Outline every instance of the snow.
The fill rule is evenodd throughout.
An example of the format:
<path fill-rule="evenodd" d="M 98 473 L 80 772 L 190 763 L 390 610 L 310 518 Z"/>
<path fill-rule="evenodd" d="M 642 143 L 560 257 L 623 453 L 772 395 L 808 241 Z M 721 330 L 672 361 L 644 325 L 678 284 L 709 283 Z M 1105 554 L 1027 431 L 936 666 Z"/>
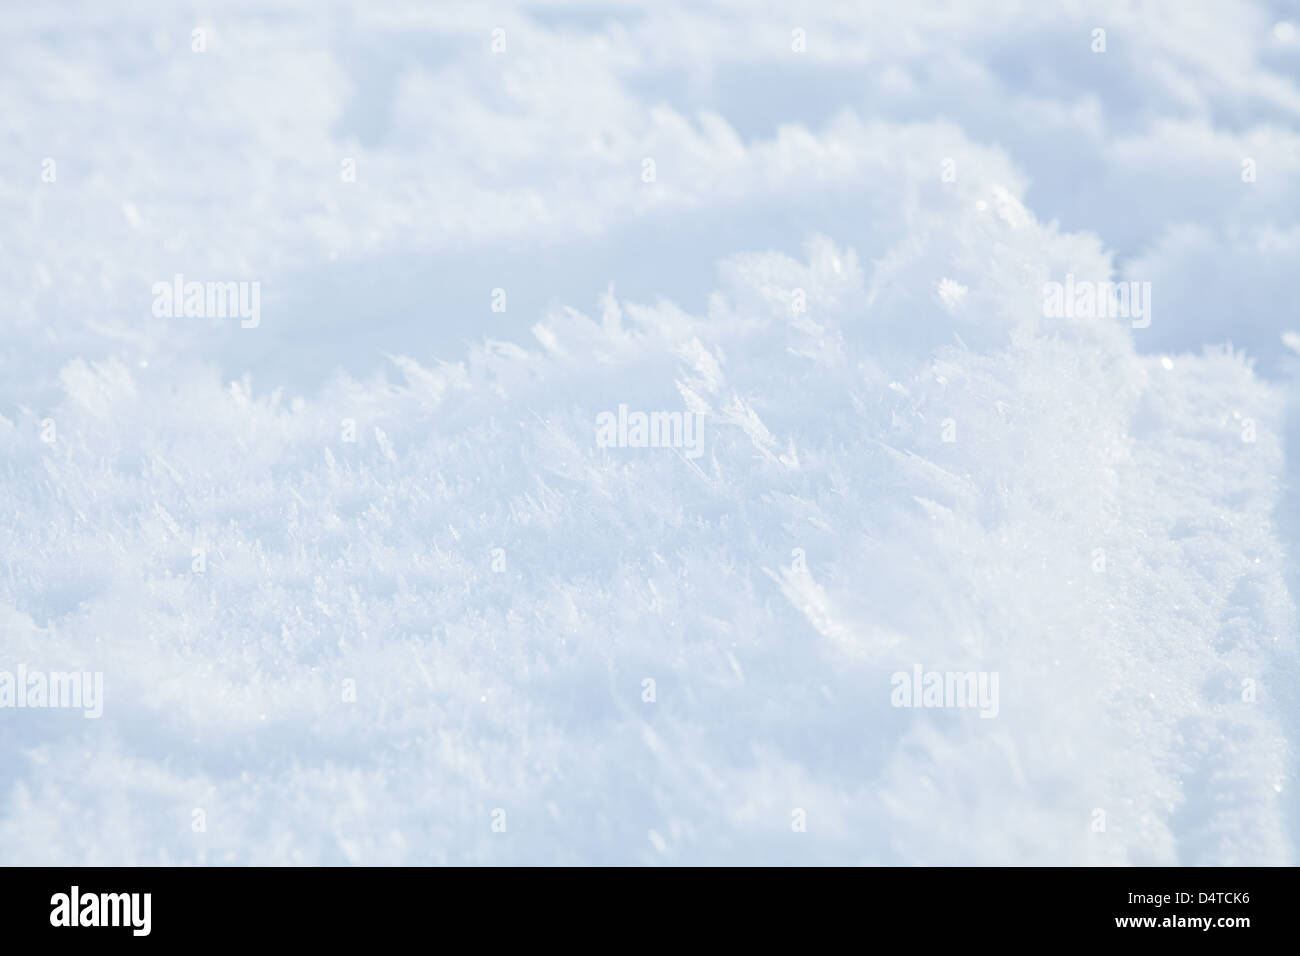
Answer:
<path fill-rule="evenodd" d="M 1098 4 L 1085 14 L 1018 2 L 753 9 L 751 4 L 228 4 L 204 17 L 162 2 L 99 5 L 71 1 L 8 11 L 0 21 L 0 106 L 11 130 L 0 142 L 0 324 L 0 668 L 103 673 L 104 710 L 0 707 L 0 862 L 38 864 L 1294 864 L 1297 859 L 1297 476 L 1294 279 L 1300 248 L 1300 45 L 1284 2 Z M 1152 283 L 1153 320 L 1044 316 L 1042 287 L 1067 276 Z M 996 717 L 971 708 L 894 706 L 890 676 L 915 669 L 998 675 Z M 155 315 L 152 288 L 178 274 L 202 282 L 259 282 L 261 317 Z M 701 416 L 703 450 L 597 441 L 598 417 L 621 410 Z"/>

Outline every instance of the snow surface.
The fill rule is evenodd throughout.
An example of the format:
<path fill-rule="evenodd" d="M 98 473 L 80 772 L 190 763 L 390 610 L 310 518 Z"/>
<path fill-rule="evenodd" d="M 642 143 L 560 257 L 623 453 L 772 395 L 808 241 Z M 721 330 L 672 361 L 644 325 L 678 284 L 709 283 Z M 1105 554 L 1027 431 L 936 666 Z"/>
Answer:
<path fill-rule="evenodd" d="M 1300 12 L 1289 2 L 703 4 L 91 3 L 8 4 L 0 15 L 0 324 L 0 669 L 102 671 L 105 712 L 0 709 L 0 864 L 691 863 L 1295 864 L 1300 841 L 1296 770 L 1300 428 L 1294 387 L 1300 242 Z M 1069 274 L 1152 283 L 1153 321 L 1043 317 L 1042 287 Z M 917 666 L 1000 675 L 998 714 L 892 707 L 891 675 Z M 174 276 L 261 283 L 261 320 L 155 317 L 152 288 Z M 702 413 L 704 450 L 599 447 L 595 420 L 620 407 Z"/>

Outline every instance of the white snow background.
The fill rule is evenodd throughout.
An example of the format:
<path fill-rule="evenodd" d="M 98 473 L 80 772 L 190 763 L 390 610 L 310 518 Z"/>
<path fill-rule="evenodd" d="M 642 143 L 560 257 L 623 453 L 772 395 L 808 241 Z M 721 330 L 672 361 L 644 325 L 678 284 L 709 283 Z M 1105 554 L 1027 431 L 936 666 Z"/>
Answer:
<path fill-rule="evenodd" d="M 560 3 L 6 2 L 0 27 L 0 669 L 102 671 L 105 713 L 0 708 L 0 863 L 53 864 L 948 864 L 1294 864 L 1300 847 L 1295 589 L 1300 585 L 1300 424 L 1294 404 L 1300 237 L 1300 10 L 1294 2 Z M 1151 282 L 1152 322 L 1044 318 L 1042 286 L 1070 275 Z M 1000 674 L 999 714 L 891 706 L 891 674 L 914 667 Z M 619 407 L 702 412 L 705 453 L 597 446 L 595 419 Z M 262 321 L 154 316 L 152 285 L 179 272 L 191 280 L 260 282 Z"/>

